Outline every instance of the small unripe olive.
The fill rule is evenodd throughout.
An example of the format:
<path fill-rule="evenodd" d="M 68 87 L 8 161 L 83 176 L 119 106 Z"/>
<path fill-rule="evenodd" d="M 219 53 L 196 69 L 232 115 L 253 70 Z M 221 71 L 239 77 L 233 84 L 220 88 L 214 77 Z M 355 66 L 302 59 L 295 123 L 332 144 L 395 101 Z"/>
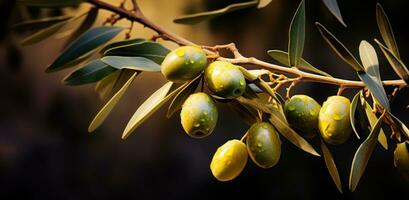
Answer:
<path fill-rule="evenodd" d="M 246 82 L 244 76 L 238 67 L 228 62 L 222 61 L 215 61 L 208 66 L 205 71 L 205 78 L 208 88 L 217 95 L 224 98 L 231 99 L 241 96 L 244 92 L 246 87 Z"/>
<path fill-rule="evenodd" d="M 168 80 L 175 82 L 184 82 L 192 79 L 199 75 L 203 71 L 205 66 L 207 65 L 207 61 L 206 54 L 201 48 L 192 46 L 182 46 L 170 52 L 165 58 L 161 65 L 161 71 L 164 76 Z"/>
<path fill-rule="evenodd" d="M 218 148 L 212 159 L 210 166 L 211 171 L 213 175 L 217 180 L 222 181 L 228 181 L 233 179 L 237 177 L 241 173 L 245 166 L 248 158 L 246 146 L 244 143 L 238 140 L 230 140 Z"/>
<path fill-rule="evenodd" d="M 352 128 L 350 122 L 350 99 L 340 96 L 331 96 L 324 102 L 319 114 L 319 128 L 322 138 L 328 143 L 335 145 L 344 143 L 349 137 L 352 131 Z"/>
<path fill-rule="evenodd" d="M 182 104 L 182 109 L 180 114 L 181 118 L 181 123 L 186 133 L 190 136 L 194 138 L 202 138 L 207 136 L 211 134 L 215 127 L 218 119 L 218 112 L 215 103 L 209 95 L 205 93 L 200 92 L 200 93 L 191 94 L 185 101 L 183 105 Z"/>
<path fill-rule="evenodd" d="M 401 143 L 397 144 L 397 146 L 394 152 L 394 164 L 396 168 L 402 173 L 405 178 L 409 181 L 409 141 L 408 141 Z"/>
<path fill-rule="evenodd" d="M 286 102 L 284 110 L 285 115 L 287 120 L 291 127 L 295 129 L 297 132 L 301 133 L 304 137 L 311 138 L 315 136 L 318 131 L 318 117 L 321 107 L 314 99 L 306 95 L 294 95 Z"/>
<path fill-rule="evenodd" d="M 247 149 L 251 159 L 259 166 L 263 168 L 268 168 L 272 167 L 277 164 L 280 158 L 281 150 L 281 142 L 279 137 L 276 131 L 272 125 L 266 122 L 254 123 L 248 131 L 247 141 L 246 139 Z"/>

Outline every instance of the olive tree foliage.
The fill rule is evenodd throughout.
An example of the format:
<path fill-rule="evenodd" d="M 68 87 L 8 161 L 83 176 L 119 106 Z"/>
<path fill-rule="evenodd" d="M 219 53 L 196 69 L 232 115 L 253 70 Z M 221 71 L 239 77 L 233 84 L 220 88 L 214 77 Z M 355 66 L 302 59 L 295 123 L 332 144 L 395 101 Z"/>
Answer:
<path fill-rule="evenodd" d="M 316 28 L 332 50 L 355 71 L 360 81 L 347 80 L 339 77 L 334 77 L 314 66 L 302 58 L 305 40 L 306 13 L 305 5 L 309 1 L 301 0 L 290 24 L 288 50 L 268 50 L 267 52 L 278 64 L 273 64 L 250 57 L 243 56 L 233 43 L 213 46 L 198 45 L 169 31 L 154 23 L 144 16 L 138 5 L 137 0 L 129 0 L 130 9 L 126 0 L 119 6 L 111 5 L 108 1 L 94 0 L 17 0 L 22 5 L 41 8 L 59 8 L 74 7 L 80 4 L 91 4 L 89 11 L 72 16 L 63 15 L 25 21 L 14 25 L 14 28 L 43 28 L 21 41 L 22 45 L 31 45 L 59 33 L 63 27 L 75 21 L 82 20 L 80 26 L 71 32 L 66 49 L 47 67 L 46 72 L 53 72 L 68 68 L 77 68 L 63 80 L 64 84 L 74 86 L 86 84 L 95 84 L 95 90 L 106 103 L 91 122 L 88 129 L 90 133 L 96 130 L 104 121 L 136 78 L 147 73 L 163 72 L 163 61 L 174 52 L 158 43 L 158 39 L 168 40 L 182 46 L 192 46 L 204 54 L 208 64 L 218 61 L 223 71 L 227 65 L 236 73 L 242 74 L 245 85 L 244 90 L 232 98 L 220 95 L 208 85 L 213 75 L 203 71 L 193 78 L 181 81 L 169 81 L 149 97 L 136 111 L 124 129 L 122 138 L 126 140 L 145 120 L 169 101 L 167 118 L 180 111 L 193 93 L 207 93 L 195 96 L 202 99 L 188 102 L 208 102 L 213 101 L 219 104 L 226 104 L 241 116 L 243 121 L 251 126 L 241 139 L 228 142 L 217 150 L 211 164 L 212 174 L 222 181 L 231 180 L 240 174 L 247 161 L 247 153 L 259 167 L 270 168 L 278 162 L 280 155 L 280 137 L 287 140 L 307 153 L 319 157 L 323 157 L 329 173 L 339 191 L 343 191 L 336 164 L 326 143 L 337 144 L 344 142 L 336 139 L 326 140 L 334 134 L 342 134 L 344 140 L 348 139 L 348 127 L 361 143 L 354 156 L 350 171 L 349 190 L 354 191 L 367 165 L 375 146 L 379 144 L 386 150 L 398 146 L 400 150 L 395 152 L 395 165 L 407 177 L 409 162 L 409 128 L 390 110 L 390 103 L 401 89 L 406 88 L 409 81 L 409 71 L 401 59 L 391 25 L 385 12 L 380 4 L 376 5 L 376 20 L 382 37 L 369 41 L 362 40 L 359 46 L 359 57 L 355 57 L 343 43 L 323 25 L 316 21 Z M 338 93 L 339 97 L 346 88 L 361 88 L 351 100 L 343 97 L 330 98 L 321 106 L 308 96 L 291 96 L 291 88 L 308 81 L 339 86 Z M 182 16 L 175 19 L 175 23 L 193 25 L 241 9 L 267 9 L 272 0 L 255 0 L 233 4 L 221 9 Z M 150 38 L 129 38 L 132 28 L 116 26 L 118 20 L 128 20 L 133 23 L 139 23 L 157 33 Z M 400 79 L 394 80 L 382 80 L 375 48 L 379 48 Z M 316 118 L 298 118 L 317 124 L 312 137 L 306 137 L 293 121 L 298 119 L 296 115 L 287 114 L 295 109 L 300 116 L 308 112 Z M 323 0 L 323 3 L 341 24 L 346 27 L 336 0 Z M 113 14 L 102 24 L 93 24 L 100 10 L 109 10 Z M 224 57 L 220 52 L 223 48 L 233 52 L 234 57 Z M 319 147 L 315 147 L 308 142 L 313 139 L 321 141 Z M 383 87 L 394 87 L 393 93 L 387 94 Z M 121 33 L 125 33 L 125 40 L 113 39 Z M 280 87 L 286 87 L 286 94 L 281 94 L 277 92 Z M 250 70 L 244 67 L 251 64 L 259 69 Z M 205 112 L 217 112 L 215 107 L 210 108 Z M 268 147 L 262 151 L 257 151 L 263 145 Z M 187 60 L 185 65 L 192 63 L 196 60 Z M 312 104 L 301 104 L 296 102 L 309 102 Z M 194 129 L 195 125 L 188 128 Z M 301 107 L 307 105 L 313 107 Z"/>

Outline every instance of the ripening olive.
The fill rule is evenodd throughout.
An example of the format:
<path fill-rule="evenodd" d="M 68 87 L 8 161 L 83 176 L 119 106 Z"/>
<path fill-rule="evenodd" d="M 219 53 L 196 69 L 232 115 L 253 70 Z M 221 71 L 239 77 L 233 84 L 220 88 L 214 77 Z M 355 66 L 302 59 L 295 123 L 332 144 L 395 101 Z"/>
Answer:
<path fill-rule="evenodd" d="M 304 137 L 311 138 L 315 136 L 318 131 L 318 115 L 320 111 L 321 107 L 314 99 L 308 96 L 304 95 L 295 95 L 290 98 L 290 100 L 286 102 L 284 111 L 287 120 L 292 128 L 293 128 L 303 135 Z"/>
<path fill-rule="evenodd" d="M 247 149 L 251 159 L 259 166 L 263 168 L 268 168 L 272 167 L 277 164 L 280 158 L 281 150 L 281 142 L 279 137 L 276 131 L 272 125 L 265 122 L 257 123 L 252 125 L 248 131 L 248 134 L 246 142 L 247 144 Z"/>
<path fill-rule="evenodd" d="M 207 85 L 212 92 L 219 96 L 224 98 L 231 99 L 241 96 L 244 92 L 246 87 L 246 82 L 244 76 L 238 67 L 228 62 L 222 61 L 215 61 L 208 66 L 205 71 L 205 78 Z"/>
<path fill-rule="evenodd" d="M 187 98 L 182 106 L 182 109 L 180 114 L 181 118 L 181 123 L 186 133 L 190 136 L 194 138 L 202 138 L 207 136 L 211 134 L 215 127 L 217 122 L 218 116 L 218 112 L 215 103 L 209 95 L 205 93 L 196 93 L 191 95 Z"/>
<path fill-rule="evenodd" d="M 350 122 L 350 99 L 340 96 L 331 96 L 324 102 L 319 114 L 319 128 L 322 138 L 328 143 L 335 145 L 344 143 L 349 137 L 352 131 L 352 128 Z"/>
<path fill-rule="evenodd" d="M 205 66 L 207 65 L 207 61 L 206 54 L 201 48 L 192 46 L 182 46 L 168 53 L 161 65 L 161 70 L 166 79 L 175 82 L 184 82 L 192 79 L 199 75 L 203 71 Z"/>
<path fill-rule="evenodd" d="M 409 181 L 409 141 L 405 141 L 407 142 L 399 143 L 397 146 L 394 152 L 394 164 L 407 180 Z"/>
<path fill-rule="evenodd" d="M 241 173 L 245 166 L 247 162 L 248 157 L 246 147 L 244 143 L 238 140 L 230 140 L 218 148 L 212 159 L 210 166 L 211 171 L 213 175 L 217 180 L 222 181 L 228 181 L 233 179 L 237 177 Z"/>

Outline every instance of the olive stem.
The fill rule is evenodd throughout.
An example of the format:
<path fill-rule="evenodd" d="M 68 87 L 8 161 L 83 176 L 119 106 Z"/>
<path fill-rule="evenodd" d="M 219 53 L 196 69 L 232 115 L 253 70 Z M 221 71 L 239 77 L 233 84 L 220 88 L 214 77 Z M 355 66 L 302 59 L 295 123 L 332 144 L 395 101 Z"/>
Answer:
<path fill-rule="evenodd" d="M 248 134 L 248 130 L 242 137 L 240 140 L 241 142 L 245 142 L 243 141 L 247 138 Z"/>
<path fill-rule="evenodd" d="M 212 48 L 205 48 L 206 53 L 210 54 L 214 54 L 215 50 L 222 48 L 229 49 L 234 54 L 234 58 L 219 57 L 216 59 L 229 62 L 233 64 L 245 64 L 254 65 L 277 73 L 288 74 L 303 78 L 298 81 L 311 82 L 316 82 L 335 85 L 341 85 L 345 88 L 361 88 L 366 86 L 362 81 L 356 81 L 338 78 L 323 76 L 302 71 L 296 68 L 290 68 L 266 62 L 253 57 L 246 57 L 241 54 L 234 43 L 222 45 L 217 45 Z M 162 39 L 172 41 L 180 45 L 192 45 L 197 46 L 196 44 L 178 35 L 173 33 L 154 23 L 144 15 L 135 0 L 132 1 L 134 8 L 132 11 L 110 4 L 100 0 L 85 0 L 89 3 L 99 8 L 107 10 L 117 14 L 121 18 L 125 18 L 131 21 L 137 22 L 155 31 Z M 386 80 L 381 83 L 386 86 L 392 86 L 407 87 L 407 84 L 402 80 Z"/>

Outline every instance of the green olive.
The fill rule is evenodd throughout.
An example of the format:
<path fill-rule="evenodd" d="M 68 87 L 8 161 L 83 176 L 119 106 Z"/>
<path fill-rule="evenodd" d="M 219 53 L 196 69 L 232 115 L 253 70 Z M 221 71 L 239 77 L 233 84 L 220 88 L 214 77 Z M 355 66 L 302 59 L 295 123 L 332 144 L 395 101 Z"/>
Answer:
<path fill-rule="evenodd" d="M 185 82 L 194 78 L 198 76 L 204 69 L 207 64 L 206 54 L 201 48 L 193 46 L 182 46 L 170 52 L 165 58 L 161 65 L 161 70 L 166 79 L 175 82 Z"/>
<path fill-rule="evenodd" d="M 397 144 L 397 146 L 394 152 L 394 164 L 396 168 L 402 173 L 405 178 L 409 181 L 409 141 L 408 141 L 401 143 Z"/>
<path fill-rule="evenodd" d="M 328 143 L 335 145 L 341 144 L 345 142 L 349 137 L 352 131 L 352 128 L 350 122 L 350 99 L 340 96 L 331 96 L 324 102 L 319 114 L 319 128 L 322 138 Z"/>
<path fill-rule="evenodd" d="M 241 173 L 245 166 L 247 162 L 248 156 L 246 148 L 246 145 L 242 142 L 238 140 L 230 140 L 218 148 L 212 159 L 210 166 L 211 171 L 213 175 L 217 180 L 222 181 L 228 181 L 233 179 L 237 177 Z"/>
<path fill-rule="evenodd" d="M 277 164 L 280 158 L 281 150 L 281 142 L 279 137 L 276 131 L 272 125 L 266 122 L 254 123 L 248 131 L 247 141 L 246 139 L 247 149 L 251 159 L 259 166 L 263 168 L 268 168 L 272 167 Z"/>
<path fill-rule="evenodd" d="M 287 120 L 292 128 L 303 135 L 303 136 L 307 138 L 311 138 L 315 136 L 318 131 L 318 117 L 321 107 L 314 99 L 306 95 L 295 95 L 290 98 L 290 100 L 286 102 L 284 110 L 285 115 Z"/>
<path fill-rule="evenodd" d="M 202 138 L 207 136 L 211 134 L 215 127 L 218 119 L 218 112 L 215 103 L 209 95 L 205 93 L 196 93 L 191 95 L 187 98 L 182 106 L 182 109 L 180 114 L 181 118 L 181 123 L 186 133 L 190 136 L 194 138 Z"/>
<path fill-rule="evenodd" d="M 244 76 L 238 67 L 228 62 L 222 61 L 215 61 L 208 66 L 205 71 L 205 78 L 208 88 L 217 95 L 224 98 L 231 99 L 241 96 L 244 92 L 246 87 L 246 82 Z"/>

